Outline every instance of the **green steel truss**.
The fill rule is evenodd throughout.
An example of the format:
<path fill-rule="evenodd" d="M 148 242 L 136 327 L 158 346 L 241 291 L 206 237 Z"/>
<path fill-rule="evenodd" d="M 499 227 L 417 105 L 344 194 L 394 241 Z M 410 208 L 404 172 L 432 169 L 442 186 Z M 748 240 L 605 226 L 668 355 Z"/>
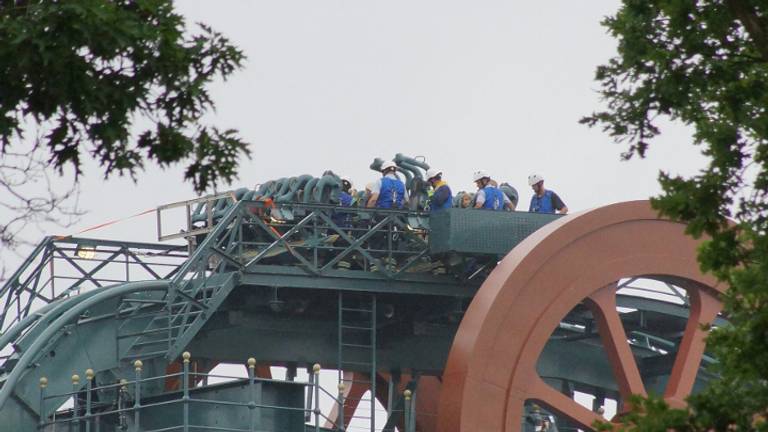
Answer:
<path fill-rule="evenodd" d="M 21 327 L 28 327 L 40 316 L 34 312 L 49 305 L 82 293 L 125 282 L 169 279 L 177 272 L 179 267 L 188 258 L 187 247 L 181 246 L 77 238 L 46 237 L 5 283 L 0 290 L 0 343 L 0 368 L 4 367 L 7 360 L 17 354 L 18 348 L 10 349 L 23 332 L 10 339 L 12 328 L 26 321 Z"/>
<path fill-rule="evenodd" d="M 146 329 L 146 335 L 138 337 L 126 353 L 124 359 L 145 358 L 163 355 L 169 360 L 175 360 L 237 285 L 323 288 L 336 290 L 356 286 L 357 290 L 471 296 L 479 284 L 480 280 L 468 280 L 444 270 L 444 262 L 430 258 L 427 238 L 426 215 L 407 211 L 347 208 L 318 204 L 291 204 L 278 207 L 255 201 L 240 201 L 216 222 L 215 228 L 204 237 L 190 237 L 191 243 L 199 243 L 193 254 L 174 274 L 164 308 Z"/>
<path fill-rule="evenodd" d="M 19 352 L 11 347 L 26 333 L 8 331 L 26 319 L 25 328 L 31 327 L 37 316 L 31 312 L 70 296 L 134 280 L 170 280 L 170 287 L 163 299 L 143 299 L 139 296 L 123 296 L 116 317 L 121 322 L 118 337 L 122 342 L 120 352 L 123 359 L 162 357 L 175 359 L 237 285 L 241 285 L 396 293 L 411 293 L 470 298 L 481 281 L 446 272 L 442 262 L 429 257 L 427 215 L 412 212 L 334 207 L 320 204 L 304 205 L 268 206 L 261 202 L 239 201 L 214 223 L 207 235 L 190 237 L 191 243 L 199 243 L 190 257 L 185 246 L 180 246 L 77 238 L 46 237 L 1 288 L 0 341 L 0 366 Z"/>
<path fill-rule="evenodd" d="M 39 243 L 29 256 L 0 289 L 0 298 L 2 305 L 0 312 L 0 334 L 4 333 L 13 325 L 38 307 L 95 288 L 136 280 L 152 280 L 167 279 L 173 276 L 179 267 L 188 257 L 186 247 L 160 244 L 49 236 Z"/>

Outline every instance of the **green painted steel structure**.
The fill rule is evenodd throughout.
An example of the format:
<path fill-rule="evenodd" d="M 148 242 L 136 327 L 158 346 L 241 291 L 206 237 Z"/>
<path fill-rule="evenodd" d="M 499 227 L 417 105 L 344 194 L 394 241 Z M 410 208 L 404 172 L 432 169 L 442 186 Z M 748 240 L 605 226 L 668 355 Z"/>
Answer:
<path fill-rule="evenodd" d="M 367 375 L 371 394 L 376 394 L 376 371 L 390 371 L 393 378 L 409 372 L 415 392 L 419 377 L 440 374 L 465 307 L 496 262 L 516 244 L 557 216 L 451 209 L 431 218 L 419 212 L 363 209 L 316 204 L 274 204 L 242 200 L 220 209 L 208 228 L 189 238 L 195 249 L 189 254 L 188 247 L 72 238 L 46 238 L 0 291 L 3 308 L 0 317 L 0 424 L 14 425 L 19 430 L 51 430 L 59 424 L 79 430 L 304 430 L 323 430 L 317 401 L 324 390 L 314 374 L 303 384 L 258 379 L 250 368 L 250 378 L 221 386 L 189 386 L 206 380 L 206 373 L 190 372 L 185 361 L 181 372 L 168 373 L 168 364 L 177 364 L 183 351 L 191 351 L 196 365 L 211 366 L 218 362 L 241 363 L 251 356 L 266 364 L 287 366 L 288 370 L 315 365 Z M 554 333 L 539 363 L 540 375 L 567 392 L 582 391 L 615 399 L 617 394 L 588 311 L 576 308 Z M 628 310 L 622 317 L 649 388 L 663 388 L 668 363 L 687 315 L 684 295 L 677 304 L 622 294 L 617 303 Z M 411 401 L 393 395 L 390 381 L 390 408 L 385 429 L 401 423 Z M 72 385 L 71 374 L 93 368 L 94 377 Z M 584 362 L 563 364 L 564 353 L 575 349 Z M 337 430 L 345 424 L 342 409 L 339 417 L 326 420 Z M 370 398 L 370 429 L 376 427 L 374 398 Z M 663 325 L 649 330 L 644 323 L 657 318 Z M 71 397 L 76 405 L 68 411 L 58 409 Z M 180 380 L 182 389 L 168 390 L 168 382 Z M 415 425 L 414 414 L 403 423 L 408 431 Z M 48 379 L 41 392 L 39 378 Z M 349 383 L 339 371 L 339 383 Z M 335 391 L 328 395 L 338 401 Z"/>

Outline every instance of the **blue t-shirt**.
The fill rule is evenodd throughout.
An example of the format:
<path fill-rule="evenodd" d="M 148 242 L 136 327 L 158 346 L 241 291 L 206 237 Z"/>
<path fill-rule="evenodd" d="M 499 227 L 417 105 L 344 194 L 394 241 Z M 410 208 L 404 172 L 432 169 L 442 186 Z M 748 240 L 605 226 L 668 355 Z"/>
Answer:
<path fill-rule="evenodd" d="M 343 207 L 347 207 L 351 206 L 352 200 L 352 196 L 348 193 L 344 191 L 342 191 L 339 197 L 340 201 L 340 205 Z"/>
<path fill-rule="evenodd" d="M 338 226 L 342 228 L 347 228 L 351 226 L 351 213 L 347 212 L 334 212 L 331 216 L 332 221 Z M 342 191 L 339 196 L 339 205 L 342 207 L 350 207 L 352 203 L 352 197 L 349 193 Z"/>
<path fill-rule="evenodd" d="M 447 209 L 452 207 L 452 202 L 453 200 L 452 193 L 449 186 L 444 183 L 437 187 L 430 200 L 430 212 L 433 213 L 442 210 Z"/>
<path fill-rule="evenodd" d="M 533 195 L 530 203 L 529 212 L 538 213 L 546 213 L 553 214 L 558 210 L 562 209 L 565 205 L 558 195 L 554 192 L 550 190 L 546 190 L 543 196 L 540 197 L 536 194 Z"/>
<path fill-rule="evenodd" d="M 384 176 L 381 180 L 381 185 L 376 205 L 379 208 L 402 208 L 405 192 L 405 187 L 402 181 L 397 178 L 392 178 L 388 176 Z"/>
<path fill-rule="evenodd" d="M 483 188 L 484 197 L 485 199 L 482 206 L 483 209 L 500 210 L 504 210 L 504 196 L 502 191 L 496 187 L 491 186 L 487 186 Z"/>

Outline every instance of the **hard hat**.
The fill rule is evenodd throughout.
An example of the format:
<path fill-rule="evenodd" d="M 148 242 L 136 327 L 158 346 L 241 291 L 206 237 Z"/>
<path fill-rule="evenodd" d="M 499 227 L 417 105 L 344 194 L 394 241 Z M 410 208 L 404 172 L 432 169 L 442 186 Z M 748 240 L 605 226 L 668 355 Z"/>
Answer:
<path fill-rule="evenodd" d="M 366 184 L 366 190 L 371 191 L 376 187 L 376 183 L 374 182 L 370 182 Z"/>
<path fill-rule="evenodd" d="M 528 182 L 529 186 L 532 186 L 540 182 L 544 181 L 544 179 L 541 175 L 537 174 L 531 174 L 528 178 Z"/>
<path fill-rule="evenodd" d="M 386 161 L 382 163 L 381 167 L 381 171 L 384 171 L 391 168 L 397 168 L 397 165 L 392 161 Z"/>
<path fill-rule="evenodd" d="M 346 188 L 351 188 L 352 186 L 352 182 L 347 178 L 341 178 L 342 186 Z"/>
<path fill-rule="evenodd" d="M 481 170 L 477 171 L 473 174 L 473 181 L 478 181 L 484 178 L 490 178 L 490 177 L 485 171 Z"/>
<path fill-rule="evenodd" d="M 434 168 L 430 168 L 426 173 L 426 179 L 429 180 L 435 177 L 443 175 L 441 171 Z"/>

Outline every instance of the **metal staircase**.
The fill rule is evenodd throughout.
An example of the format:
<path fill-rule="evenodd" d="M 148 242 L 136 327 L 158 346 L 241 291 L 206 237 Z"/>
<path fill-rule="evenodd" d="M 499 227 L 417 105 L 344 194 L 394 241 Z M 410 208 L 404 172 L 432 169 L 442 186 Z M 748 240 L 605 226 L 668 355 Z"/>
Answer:
<path fill-rule="evenodd" d="M 121 338 L 132 338 L 130 344 L 121 356 L 121 360 L 130 361 L 140 358 L 150 358 L 164 356 L 170 361 L 180 355 L 184 348 L 194 337 L 227 297 L 237 283 L 242 266 L 239 255 L 241 243 L 236 240 L 237 229 L 232 228 L 233 222 L 238 222 L 243 218 L 242 205 L 235 205 L 228 211 L 174 276 L 161 310 L 155 312 L 150 322 L 141 331 L 135 332 L 134 320 L 143 319 L 143 315 L 127 316 L 120 329 L 129 329 L 117 336 Z M 137 300 L 125 299 L 128 304 Z"/>
<path fill-rule="evenodd" d="M 120 322 L 118 326 L 117 338 L 118 342 L 118 349 L 121 361 L 132 361 L 136 359 L 149 359 L 164 356 L 168 348 L 169 317 L 164 308 L 166 302 L 165 298 L 154 300 L 149 300 L 133 296 L 127 296 L 122 299 L 118 311 L 117 318 Z"/>

